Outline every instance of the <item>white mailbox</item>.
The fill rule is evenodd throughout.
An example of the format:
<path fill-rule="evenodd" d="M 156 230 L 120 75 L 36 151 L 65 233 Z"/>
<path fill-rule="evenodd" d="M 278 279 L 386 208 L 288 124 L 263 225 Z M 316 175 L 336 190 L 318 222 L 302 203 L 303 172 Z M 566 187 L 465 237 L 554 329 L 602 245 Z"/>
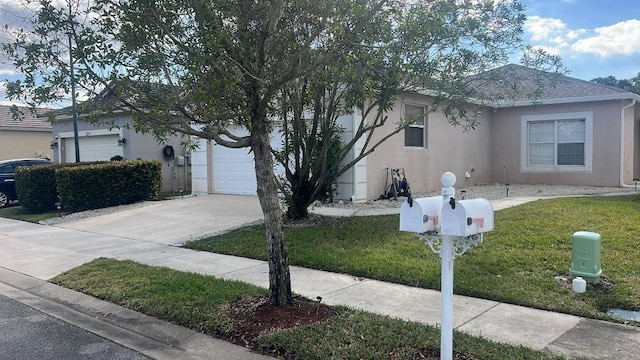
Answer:
<path fill-rule="evenodd" d="M 400 209 L 400 231 L 405 231 L 417 233 L 424 233 L 436 230 L 440 228 L 442 203 L 442 196 L 435 196 L 431 197 L 414 199 L 411 206 L 407 200 L 403 202 Z"/>
<path fill-rule="evenodd" d="M 441 213 L 442 218 L 441 235 L 460 236 L 468 236 L 482 233 L 493 230 L 494 224 L 494 212 L 491 203 L 485 199 L 472 199 L 468 200 L 463 200 L 452 202 L 443 206 Z"/>

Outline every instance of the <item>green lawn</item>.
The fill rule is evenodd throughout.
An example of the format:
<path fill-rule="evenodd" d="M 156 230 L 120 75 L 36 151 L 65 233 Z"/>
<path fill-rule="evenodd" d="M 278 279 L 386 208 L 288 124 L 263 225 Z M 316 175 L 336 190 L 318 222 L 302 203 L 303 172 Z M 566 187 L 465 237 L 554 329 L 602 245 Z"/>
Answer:
<path fill-rule="evenodd" d="M 613 307 L 640 311 L 640 195 L 631 196 L 566 198 L 538 201 L 499 211 L 495 215 L 495 230 L 485 235 L 484 243 L 456 259 L 454 291 L 459 294 L 601 319 L 607 319 L 606 311 Z M 413 234 L 398 232 L 398 215 L 344 218 L 318 227 L 286 228 L 286 234 L 291 264 L 427 288 L 439 289 L 440 283 L 440 259 Z M 573 294 L 569 285 L 558 280 L 556 276 L 568 276 L 571 263 L 572 234 L 577 231 L 590 231 L 602 234 L 602 258 L 603 280 L 601 285 L 589 286 L 585 294 Z M 264 226 L 252 226 L 214 237 L 186 244 L 188 248 L 266 260 Z"/>
<path fill-rule="evenodd" d="M 340 307 L 335 309 L 335 315 L 323 322 L 296 326 L 288 330 L 270 329 L 250 338 L 242 337 L 241 326 L 245 320 L 251 321 L 251 316 L 243 319 L 234 314 L 246 312 L 244 308 L 236 309 L 236 301 L 262 295 L 266 300 L 266 290 L 242 282 L 221 280 L 213 277 L 143 265 L 128 261 L 99 259 L 54 278 L 53 282 L 152 316 L 250 347 L 256 351 L 286 359 L 429 359 L 434 360 L 439 358 L 439 328 L 433 327 Z M 454 336 L 454 352 L 457 359 L 563 359 L 561 357 L 517 346 L 496 343 L 485 339 L 456 332 Z"/>
<path fill-rule="evenodd" d="M 54 211 L 47 212 L 43 213 L 32 213 L 26 210 L 20 206 L 11 206 L 6 208 L 0 209 L 0 217 L 7 218 L 35 223 L 38 223 L 39 221 L 59 216 L 58 212 Z"/>

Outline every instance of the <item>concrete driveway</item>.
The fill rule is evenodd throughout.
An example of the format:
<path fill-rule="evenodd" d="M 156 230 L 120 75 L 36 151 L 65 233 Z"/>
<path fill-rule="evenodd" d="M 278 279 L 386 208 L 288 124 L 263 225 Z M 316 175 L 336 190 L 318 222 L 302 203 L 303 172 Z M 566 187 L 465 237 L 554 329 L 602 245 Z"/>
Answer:
<path fill-rule="evenodd" d="M 55 225 L 58 227 L 93 233 L 167 245 L 178 244 L 226 231 L 259 221 L 263 219 L 262 212 L 257 196 L 221 195 L 216 194 L 155 202 L 149 202 L 144 206 L 113 213 Z"/>

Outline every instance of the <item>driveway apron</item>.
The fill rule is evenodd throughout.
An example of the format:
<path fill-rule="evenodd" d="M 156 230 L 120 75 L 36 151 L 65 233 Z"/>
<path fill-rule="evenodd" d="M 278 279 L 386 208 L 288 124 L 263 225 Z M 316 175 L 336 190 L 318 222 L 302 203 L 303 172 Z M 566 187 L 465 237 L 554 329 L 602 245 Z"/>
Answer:
<path fill-rule="evenodd" d="M 68 223 L 63 223 L 55 226 L 80 231 L 166 245 L 179 244 L 227 231 L 251 223 L 257 222 L 264 218 L 257 196 L 219 195 L 208 195 L 156 202 L 149 202 L 145 206 Z"/>

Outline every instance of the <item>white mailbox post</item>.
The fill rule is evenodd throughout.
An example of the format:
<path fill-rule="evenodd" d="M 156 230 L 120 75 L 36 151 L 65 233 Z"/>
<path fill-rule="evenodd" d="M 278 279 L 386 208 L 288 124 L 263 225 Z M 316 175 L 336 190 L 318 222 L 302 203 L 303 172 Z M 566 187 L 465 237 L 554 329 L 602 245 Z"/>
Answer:
<path fill-rule="evenodd" d="M 453 359 L 453 266 L 455 257 L 463 254 L 472 246 L 479 244 L 482 240 L 482 233 L 493 230 L 494 218 L 494 212 L 491 204 L 487 199 L 455 200 L 455 190 L 453 186 L 456 181 L 455 175 L 449 171 L 441 175 L 442 191 L 442 196 L 416 199 L 411 203 L 406 201 L 401 205 L 400 218 L 400 230 L 416 233 L 436 253 L 440 255 L 441 260 L 441 359 L 448 360 Z"/>

